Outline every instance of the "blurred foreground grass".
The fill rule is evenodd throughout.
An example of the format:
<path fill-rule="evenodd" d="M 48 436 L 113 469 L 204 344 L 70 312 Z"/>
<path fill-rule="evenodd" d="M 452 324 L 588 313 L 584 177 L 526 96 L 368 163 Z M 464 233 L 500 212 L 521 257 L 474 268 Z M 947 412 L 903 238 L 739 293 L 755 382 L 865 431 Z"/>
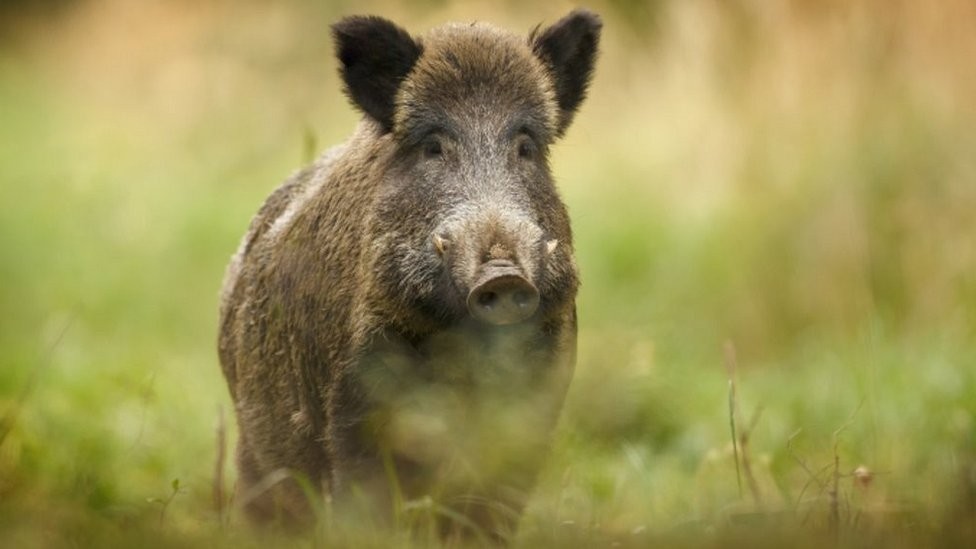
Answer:
<path fill-rule="evenodd" d="M 522 525 L 525 546 L 671 543 L 726 544 L 738 539 L 812 545 L 827 539 L 915 544 L 976 537 L 976 132 L 976 38 L 970 32 L 975 10 L 968 2 L 696 2 L 594 2 L 606 19 L 603 53 L 589 98 L 565 141 L 554 149 L 553 167 L 573 216 L 584 286 L 580 298 L 580 359 L 555 451 Z M 344 139 L 357 117 L 339 93 L 326 26 L 342 13 L 370 11 L 392 17 L 417 33 L 446 20 L 486 19 L 523 31 L 559 16 L 571 6 L 434 2 L 412 5 L 321 6 L 310 3 L 53 2 L 51 10 L 2 12 L 0 49 L 0 546 L 236 544 L 252 536 L 235 513 L 224 527 L 211 501 L 218 408 L 232 415 L 215 352 L 217 293 L 225 264 L 262 198 L 313 152 Z M 747 432 L 742 488 L 738 484 L 728 424 L 727 343 L 737 354 L 738 430 Z M 342 539 L 387 546 L 365 529 Z"/>

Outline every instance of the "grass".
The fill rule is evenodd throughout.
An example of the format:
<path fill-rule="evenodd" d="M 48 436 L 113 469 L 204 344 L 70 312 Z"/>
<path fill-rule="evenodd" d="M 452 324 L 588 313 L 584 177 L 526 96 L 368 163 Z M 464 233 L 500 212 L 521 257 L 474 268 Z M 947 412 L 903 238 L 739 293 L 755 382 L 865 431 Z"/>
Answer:
<path fill-rule="evenodd" d="M 596 3 L 607 20 L 603 52 L 591 93 L 567 138 L 554 149 L 553 167 L 572 213 L 581 272 L 579 363 L 551 457 L 519 532 L 520 545 L 671 545 L 960 544 L 976 535 L 976 190 L 971 33 L 965 4 L 884 6 L 863 1 L 808 9 L 795 2 L 761 9 L 751 3 L 659 2 L 628 18 L 627 3 Z M 296 1 L 272 8 L 216 3 L 198 7 L 155 4 L 139 9 L 91 1 L 44 16 L 17 16 L 0 37 L 0 499 L 0 546 L 348 544 L 386 546 L 392 541 L 367 527 L 323 522 L 315 538 L 251 531 L 234 508 L 218 508 L 213 500 L 219 410 L 233 417 L 215 354 L 217 294 L 224 266 L 260 201 L 313 150 L 341 141 L 357 119 L 340 94 L 325 28 L 337 11 Z M 487 19 L 522 29 L 560 14 L 535 7 L 432 3 L 407 12 L 377 3 L 369 6 L 419 31 L 446 19 Z M 424 544 L 425 518 L 437 512 L 435 501 L 403 502 L 404 524 L 414 524 L 420 538 L 395 537 L 396 544 Z M 726 341 L 736 349 L 736 450 L 730 437 Z M 236 440 L 234 421 L 226 421 L 228 443 Z M 229 462 L 225 474 L 229 492 L 236 472 Z"/>

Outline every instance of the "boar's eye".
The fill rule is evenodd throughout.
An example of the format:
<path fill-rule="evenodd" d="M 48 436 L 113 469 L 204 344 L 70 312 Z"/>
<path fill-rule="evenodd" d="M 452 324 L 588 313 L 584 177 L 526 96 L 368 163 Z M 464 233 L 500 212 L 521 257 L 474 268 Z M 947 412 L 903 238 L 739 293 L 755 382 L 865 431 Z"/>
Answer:
<path fill-rule="evenodd" d="M 517 149 L 519 158 L 526 160 L 530 160 L 536 157 L 537 152 L 537 148 L 535 143 L 527 133 L 520 133 L 517 139 Z"/>
<path fill-rule="evenodd" d="M 423 142 L 423 151 L 424 157 L 429 159 L 434 158 L 439 158 L 442 154 L 442 145 L 440 140 L 436 136 L 432 136 Z"/>

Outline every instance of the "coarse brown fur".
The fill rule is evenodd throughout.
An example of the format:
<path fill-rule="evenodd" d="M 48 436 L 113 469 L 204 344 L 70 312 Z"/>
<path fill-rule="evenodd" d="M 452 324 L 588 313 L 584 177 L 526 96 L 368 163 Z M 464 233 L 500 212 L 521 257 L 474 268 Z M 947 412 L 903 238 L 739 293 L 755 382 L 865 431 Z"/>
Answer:
<path fill-rule="evenodd" d="M 239 499 L 255 519 L 308 520 L 311 506 L 293 479 L 268 487 L 261 482 L 276 471 L 288 469 L 335 498 L 336 506 L 351 506 L 350 493 L 366 494 L 374 512 L 388 510 L 394 481 L 407 499 L 429 495 L 472 519 L 484 532 L 503 538 L 511 534 L 537 471 L 566 390 L 575 360 L 577 274 L 568 215 L 549 174 L 547 147 L 564 132 L 587 89 L 601 26 L 596 15 L 579 11 L 527 39 L 483 24 L 444 26 L 416 40 L 390 22 L 376 17 L 349 17 L 333 27 L 348 96 L 366 115 L 347 143 L 329 151 L 274 192 L 257 214 L 229 267 L 222 294 L 219 354 L 238 418 Z M 526 321 L 491 327 L 472 318 L 466 299 L 497 264 L 539 293 L 539 306 Z"/>

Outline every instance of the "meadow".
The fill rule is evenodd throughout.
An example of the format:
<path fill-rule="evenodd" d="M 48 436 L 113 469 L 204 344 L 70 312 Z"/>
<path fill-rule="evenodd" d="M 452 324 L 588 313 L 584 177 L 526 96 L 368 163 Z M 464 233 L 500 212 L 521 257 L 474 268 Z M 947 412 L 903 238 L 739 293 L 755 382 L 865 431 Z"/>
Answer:
<path fill-rule="evenodd" d="M 549 461 L 514 542 L 522 546 L 636 546 L 821 545 L 954 546 L 976 541 L 976 82 L 976 8 L 968 1 L 596 0 L 587 5 L 605 18 L 602 52 L 588 98 L 564 140 L 553 148 L 552 167 L 573 219 L 581 275 L 579 361 Z M 448 20 L 486 20 L 521 32 L 556 19 L 574 6 L 566 2 L 277 2 L 82 0 L 0 6 L 0 547 L 426 545 L 433 540 L 403 531 L 388 539 L 369 528 L 323 522 L 313 536 L 289 537 L 250 530 L 232 503 L 233 459 L 221 475 L 228 494 L 214 501 L 220 426 L 225 426 L 229 453 L 237 432 L 216 354 L 218 292 L 224 268 L 258 205 L 286 176 L 350 132 L 359 117 L 341 94 L 327 25 L 345 13 L 379 13 L 418 33 Z M 410 502 L 418 515 L 429 512 L 429 502 Z"/>

